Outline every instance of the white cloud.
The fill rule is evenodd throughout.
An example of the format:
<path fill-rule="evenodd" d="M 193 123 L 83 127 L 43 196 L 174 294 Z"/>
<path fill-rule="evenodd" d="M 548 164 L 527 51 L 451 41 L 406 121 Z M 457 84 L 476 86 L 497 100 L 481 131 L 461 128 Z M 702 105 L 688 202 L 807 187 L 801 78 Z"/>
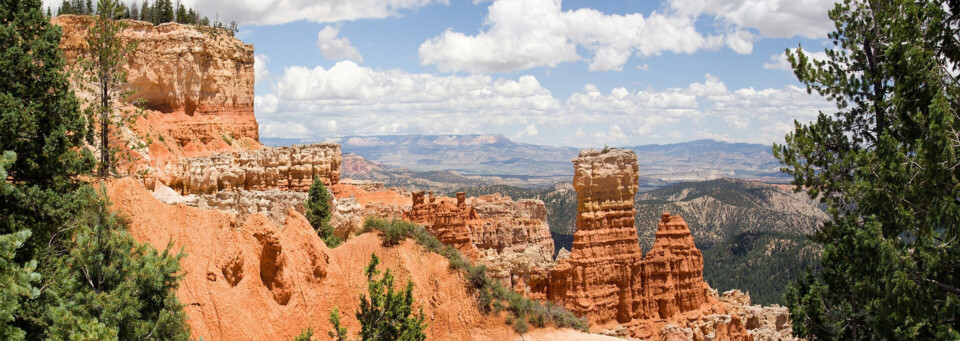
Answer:
<path fill-rule="evenodd" d="M 496 79 L 486 75 L 452 76 L 442 77 L 429 74 L 412 74 L 397 70 L 380 71 L 361 66 L 352 61 L 341 61 L 328 69 L 322 68 L 289 67 L 276 83 L 274 94 L 263 96 L 257 103 L 258 119 L 262 118 L 275 122 L 303 122 L 315 136 L 342 134 L 381 134 L 410 132 L 447 133 L 480 132 L 484 127 L 529 124 L 529 116 L 550 117 L 562 106 L 533 76 L 523 76 L 516 80 Z M 331 119 L 337 119 L 337 129 L 333 130 L 327 123 Z"/>
<path fill-rule="evenodd" d="M 530 123 L 526 128 L 519 132 L 515 135 L 515 138 L 521 138 L 527 136 L 535 136 L 539 134 L 539 132 L 537 128 L 536 127 L 535 123 Z"/>
<path fill-rule="evenodd" d="M 618 146 L 623 144 L 623 143 L 627 142 L 627 136 L 622 131 L 618 124 L 614 123 L 610 127 L 609 131 L 601 131 L 594 133 L 595 143 L 614 146 Z"/>
<path fill-rule="evenodd" d="M 474 36 L 450 30 L 423 43 L 418 50 L 420 64 L 435 65 L 439 70 L 478 73 L 517 71 L 537 67 L 554 67 L 561 63 L 578 61 L 584 58 L 576 52 L 579 46 L 591 54 L 588 67 L 590 71 L 604 71 L 621 70 L 631 55 L 648 56 L 659 55 L 665 52 L 678 53 L 693 53 L 701 49 L 716 49 L 726 45 L 739 53 L 751 53 L 754 37 L 748 32 L 734 29 L 729 35 L 705 37 L 696 31 L 694 16 L 654 12 L 647 16 L 636 13 L 623 15 L 607 14 L 588 8 L 562 12 L 560 0 L 495 0 L 489 7 L 483 30 Z"/>
<path fill-rule="evenodd" d="M 254 56 L 254 67 L 255 83 L 259 83 L 267 79 L 270 75 L 266 65 L 269 61 L 269 57 L 263 54 L 259 54 Z"/>
<path fill-rule="evenodd" d="M 686 87 L 659 90 L 618 88 L 603 91 L 591 83 L 564 99 L 554 97 L 534 76 L 526 75 L 514 79 L 496 78 L 486 75 L 444 76 L 409 73 L 399 70 L 377 70 L 359 65 L 352 61 L 342 61 L 329 68 L 290 67 L 271 84 L 275 93 L 255 97 L 255 108 L 263 136 L 292 136 L 322 138 L 350 135 L 419 133 L 424 134 L 508 133 L 517 138 L 537 136 L 538 141 L 557 144 L 565 143 L 583 146 L 603 144 L 614 145 L 665 142 L 652 136 L 667 136 L 674 141 L 682 141 L 701 136 L 703 131 L 729 136 L 738 141 L 765 143 L 782 140 L 785 127 L 791 126 L 793 120 L 809 121 L 815 118 L 819 110 L 829 111 L 833 105 L 795 85 L 777 89 L 730 89 L 719 79 L 710 75 Z M 751 133 L 729 135 L 732 128 Z"/>
<path fill-rule="evenodd" d="M 793 71 L 792 67 L 787 57 L 786 53 L 779 53 L 781 54 L 774 55 L 770 57 L 770 62 L 763 64 L 764 69 L 778 70 Z M 804 50 L 803 52 L 811 59 L 823 61 L 828 59 L 827 53 L 822 51 L 818 52 L 812 52 Z M 791 53 L 796 53 L 797 48 L 791 48 Z"/>
<path fill-rule="evenodd" d="M 835 0 L 748 0 L 742 1 L 720 0 L 669 0 L 671 7 L 681 13 L 692 15 L 710 15 L 736 26 L 756 29 L 763 35 L 768 37 L 783 38 L 797 36 L 812 38 L 822 38 L 835 28 L 827 13 L 834 6 Z"/>
<path fill-rule="evenodd" d="M 363 59 L 360 53 L 356 48 L 352 46 L 350 40 L 345 37 L 338 38 L 339 32 L 338 28 L 328 25 L 318 32 L 318 38 L 316 44 L 321 53 L 327 58 L 333 60 L 343 60 L 347 59 L 355 61 L 359 63 L 363 63 Z"/>

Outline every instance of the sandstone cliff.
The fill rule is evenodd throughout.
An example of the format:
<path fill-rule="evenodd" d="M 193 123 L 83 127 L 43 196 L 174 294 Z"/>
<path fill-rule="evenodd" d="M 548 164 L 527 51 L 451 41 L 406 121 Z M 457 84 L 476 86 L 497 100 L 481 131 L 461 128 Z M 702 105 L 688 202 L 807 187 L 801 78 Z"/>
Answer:
<path fill-rule="evenodd" d="M 254 50 L 252 45 L 245 44 L 223 30 L 172 23 L 156 25 L 140 21 L 125 20 L 128 27 L 120 33 L 121 39 L 137 42 L 137 49 L 129 56 L 125 67 L 129 89 L 135 92 L 130 100 L 141 100 L 148 115 L 132 126 L 141 137 L 151 136 L 153 140 L 149 147 L 151 159 L 146 162 L 155 165 L 183 156 L 205 155 L 214 152 L 258 147 L 258 127 L 254 114 Z M 53 18 L 52 22 L 63 27 L 63 37 L 60 45 L 69 65 L 76 65 L 77 59 L 87 53 L 86 38 L 88 28 L 93 22 L 93 16 L 64 15 Z M 86 96 L 83 92 L 78 92 L 81 97 Z"/>
<path fill-rule="evenodd" d="M 183 194 L 207 194 L 222 190 L 264 190 L 271 189 L 300 191 L 304 192 L 308 190 L 315 176 L 320 178 L 327 187 L 339 183 L 340 146 L 332 143 L 272 148 L 263 148 L 256 150 L 222 153 L 206 156 L 181 159 L 174 164 L 167 165 L 158 175 L 159 180 Z"/>
<path fill-rule="evenodd" d="M 163 250 L 171 240 L 175 250 L 183 249 L 186 255 L 182 262 L 184 276 L 177 293 L 186 310 L 193 338 L 213 340 L 290 340 L 308 326 L 319 332 L 331 330 L 327 315 L 335 307 L 339 307 L 344 325 L 355 336 L 360 325 L 353 317 L 358 308 L 357 296 L 367 288 L 363 270 L 373 253 L 380 257 L 382 266 L 392 269 L 399 283 L 414 281 L 415 309 L 422 307 L 426 317 L 428 339 L 514 340 L 520 338 L 499 316 L 481 314 L 465 279 L 457 272 L 451 270 L 446 258 L 426 251 L 409 240 L 396 247 L 385 248 L 375 233 L 360 235 L 335 249 L 326 248 L 302 215 L 291 209 L 286 211 L 281 225 L 276 225 L 262 213 L 251 214 L 239 228 L 235 228 L 230 215 L 220 211 L 160 203 L 140 183 L 129 178 L 108 184 L 108 194 L 117 210 L 130 220 L 129 231 L 136 239 Z M 566 330 L 541 330 L 524 336 L 525 340 L 584 339 L 602 339 L 597 336 Z"/>

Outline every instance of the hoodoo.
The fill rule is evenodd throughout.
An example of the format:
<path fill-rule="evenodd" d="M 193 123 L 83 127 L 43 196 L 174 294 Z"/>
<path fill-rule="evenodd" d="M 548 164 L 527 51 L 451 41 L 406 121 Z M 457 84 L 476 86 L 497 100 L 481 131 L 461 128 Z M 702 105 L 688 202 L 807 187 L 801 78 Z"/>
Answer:
<path fill-rule="evenodd" d="M 640 294 L 642 283 L 640 279 L 642 254 L 638 243 L 634 220 L 635 213 L 633 199 L 638 189 L 638 167 L 636 155 L 633 151 L 615 150 L 605 153 L 594 150 L 587 150 L 580 153 L 580 157 L 574 160 L 574 186 L 578 195 L 577 228 L 570 257 L 556 266 L 551 273 L 547 296 L 549 300 L 561 303 L 574 313 L 586 316 L 593 324 L 602 324 L 609 321 L 626 322 L 631 320 L 649 304 Z"/>

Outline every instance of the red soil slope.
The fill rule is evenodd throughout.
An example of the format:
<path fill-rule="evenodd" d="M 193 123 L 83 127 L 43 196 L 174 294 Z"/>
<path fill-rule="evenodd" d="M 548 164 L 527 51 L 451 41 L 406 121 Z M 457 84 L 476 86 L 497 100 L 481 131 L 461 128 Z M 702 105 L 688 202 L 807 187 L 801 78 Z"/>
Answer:
<path fill-rule="evenodd" d="M 318 330 L 317 339 L 326 339 L 326 332 L 332 328 L 326 319 L 335 305 L 341 310 L 345 325 L 352 334 L 359 332 L 359 324 L 354 318 L 360 295 L 367 290 L 363 270 L 373 252 L 381 258 L 382 266 L 396 273 L 400 283 L 413 280 L 415 301 L 422 307 L 428 324 L 428 339 L 477 339 L 500 340 L 521 338 L 497 316 L 481 314 L 476 308 L 475 300 L 461 275 L 451 270 L 445 257 L 427 252 L 410 240 L 395 247 L 385 248 L 376 234 L 363 234 L 332 250 L 326 247 L 299 213 L 289 209 L 284 226 L 276 226 L 262 213 L 252 215 L 239 227 L 226 213 L 158 202 L 137 180 L 124 179 L 111 182 L 108 191 L 116 209 L 129 219 L 129 232 L 137 239 L 162 249 L 171 241 L 177 250 L 182 248 L 186 254 L 182 262 L 184 276 L 177 294 L 186 308 L 193 337 L 211 340 L 290 340 L 308 326 Z M 526 335 L 523 339 L 578 339 L 600 337 L 567 330 L 542 330 Z"/>

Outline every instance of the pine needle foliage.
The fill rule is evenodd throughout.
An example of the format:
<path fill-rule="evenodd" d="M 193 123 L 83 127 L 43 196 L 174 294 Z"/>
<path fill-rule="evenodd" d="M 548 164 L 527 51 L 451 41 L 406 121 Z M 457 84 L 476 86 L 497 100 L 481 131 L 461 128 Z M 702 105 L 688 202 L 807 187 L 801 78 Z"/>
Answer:
<path fill-rule="evenodd" d="M 308 191 L 308 198 L 304 205 L 305 207 L 305 216 L 318 235 L 325 243 L 329 248 L 334 248 L 341 244 L 343 240 L 335 235 L 333 227 L 330 224 L 333 197 L 318 176 L 314 176 L 313 182 Z"/>
<path fill-rule="evenodd" d="M 360 306 L 356 316 L 361 325 L 360 340 L 369 341 L 391 340 L 414 341 L 422 341 L 426 339 L 424 314 L 421 308 L 418 314 L 413 314 L 413 282 L 409 280 L 403 291 L 395 291 L 394 284 L 394 278 L 389 268 L 381 275 L 377 268 L 380 259 L 373 253 L 371 259 L 365 270 L 368 283 L 368 295 L 360 294 Z M 340 326 L 339 310 L 335 308 L 331 313 L 330 320 L 335 329 L 329 336 L 338 340 L 346 340 L 346 330 Z"/>
<path fill-rule="evenodd" d="M 784 298 L 790 310 L 795 335 L 812 339 L 925 339 L 960 340 L 960 161 L 960 78 L 960 2 L 951 0 L 844 0 L 828 13 L 837 29 L 828 35 L 834 46 L 826 50 L 826 60 L 814 60 L 801 49 L 788 55 L 796 76 L 809 89 L 836 103 L 838 111 L 832 115 L 822 114 L 810 124 L 796 123 L 795 131 L 786 136 L 784 145 L 774 145 L 774 153 L 786 166 L 783 170 L 793 176 L 797 191 L 804 190 L 826 202 L 831 219 L 811 237 L 823 247 L 821 270 L 808 272 L 788 288 Z"/>

